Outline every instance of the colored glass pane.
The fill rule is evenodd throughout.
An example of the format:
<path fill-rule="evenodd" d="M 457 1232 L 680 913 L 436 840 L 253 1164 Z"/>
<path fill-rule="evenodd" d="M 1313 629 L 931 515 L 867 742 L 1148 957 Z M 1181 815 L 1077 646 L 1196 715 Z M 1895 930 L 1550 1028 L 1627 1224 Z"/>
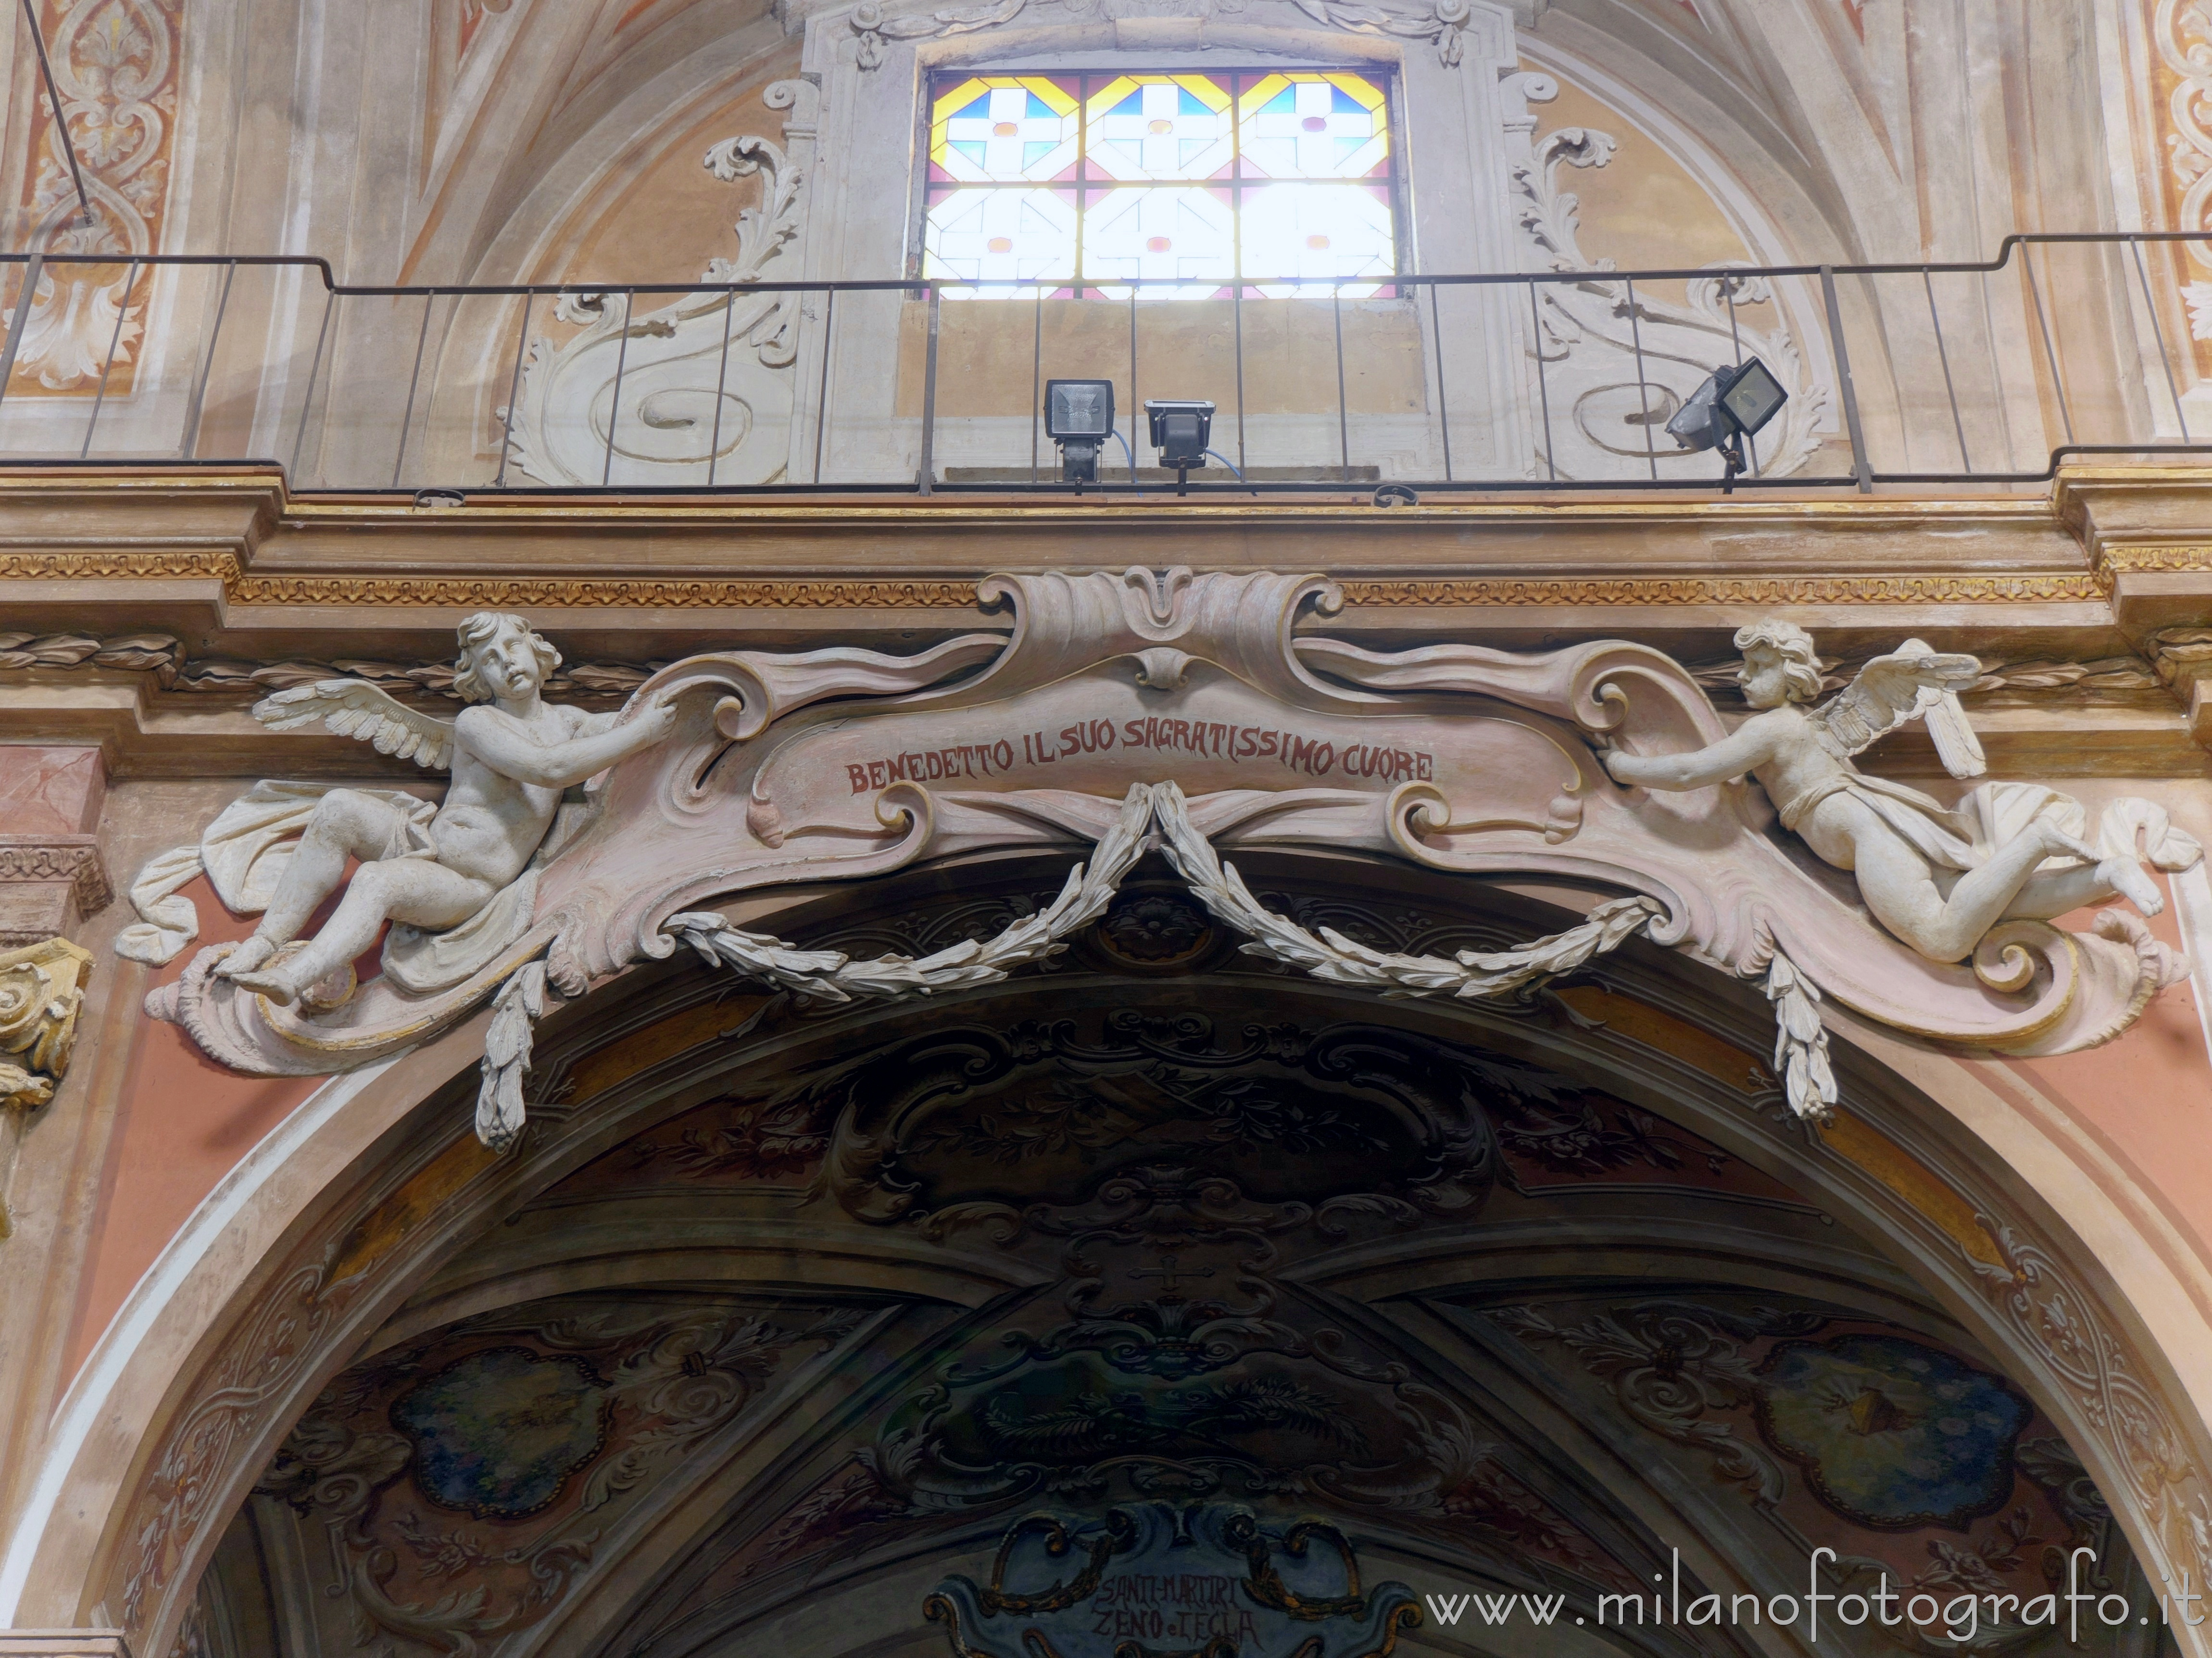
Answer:
<path fill-rule="evenodd" d="M 1125 300 L 1133 290 L 1144 300 L 1218 296 L 1237 290 L 1273 296 L 1364 296 L 1385 290 L 1395 261 L 1387 96 L 1382 82 L 1346 71 L 1316 70 L 1195 74 L 1138 71 L 1054 75 L 945 75 L 933 78 L 921 275 L 978 285 L 947 296 L 1027 297 L 1039 283 Z"/>
<path fill-rule="evenodd" d="M 1083 225 L 1083 276 L 1088 280 L 1141 278 L 1188 285 L 1142 290 L 1146 299 L 1206 297 L 1219 292 L 1235 276 L 1235 217 L 1228 192 L 1201 188 L 1121 188 L 1089 195 Z M 1103 285 L 1106 297 L 1126 298 L 1127 290 Z"/>
<path fill-rule="evenodd" d="M 1243 202 L 1243 270 L 1254 276 L 1334 284 L 1346 278 L 1388 277 L 1395 268 L 1395 237 L 1388 196 L 1376 187 L 1356 185 L 1293 182 L 1272 186 L 1247 193 Z M 1259 292 L 1269 297 L 1285 297 L 1314 291 L 1287 282 L 1261 282 Z M 1371 296 L 1376 284 L 1371 282 L 1344 284 L 1339 290 L 1345 298 Z M 1326 297 L 1329 289 L 1324 285 L 1316 296 Z"/>
<path fill-rule="evenodd" d="M 1072 83 L 1042 76 L 990 76 L 964 78 L 933 101 L 929 152 L 933 168 L 952 180 L 981 183 L 1035 182 L 1050 180 L 1075 164 L 1081 116 Z"/>
<path fill-rule="evenodd" d="M 1205 76 L 1119 76 L 1091 91 L 1086 100 L 1088 178 L 1121 181 L 1202 180 L 1225 174 L 1232 163 L 1234 138 L 1231 94 L 1223 83 Z"/>
<path fill-rule="evenodd" d="M 1237 100 L 1243 177 L 1279 179 L 1361 179 L 1386 168 L 1389 154 L 1387 106 L 1382 88 L 1364 77 L 1348 73 L 1274 73 L 1250 79 Z"/>
<path fill-rule="evenodd" d="M 935 192 L 924 220 L 924 277 L 986 283 L 1027 283 L 1073 277 L 1075 273 L 1077 209 L 1070 193 L 1044 189 L 955 190 Z M 1018 290 L 947 290 L 947 297 L 999 297 Z"/>

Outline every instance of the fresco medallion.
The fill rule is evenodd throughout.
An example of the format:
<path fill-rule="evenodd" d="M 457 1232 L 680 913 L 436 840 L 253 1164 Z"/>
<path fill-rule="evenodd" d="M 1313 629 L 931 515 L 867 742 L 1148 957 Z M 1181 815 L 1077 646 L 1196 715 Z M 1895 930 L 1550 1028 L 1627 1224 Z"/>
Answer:
<path fill-rule="evenodd" d="M 556 1500 L 568 1478 L 592 1458 L 605 1442 L 609 1390 L 586 1363 L 571 1356 L 547 1356 L 510 1345 L 478 1352 L 436 1374 L 393 1402 L 390 1420 L 414 1445 L 413 1478 L 425 1496 L 442 1507 L 465 1511 L 477 1518 L 518 1518 L 535 1512 Z"/>
<path fill-rule="evenodd" d="M 1901 1338 L 1848 1334 L 1822 1344 L 1790 1340 L 1773 1348 L 1760 1368 L 1765 1381 L 1757 1405 L 1758 1425 L 1771 1447 L 1802 1466 L 1814 1491 L 1831 1508 L 1862 1526 L 1890 1531 L 1937 1525 L 1960 1530 L 2002 1507 L 2014 1491 L 2015 1442 L 2032 1417 L 2032 1406 L 2005 1381 L 1937 1350 Z"/>

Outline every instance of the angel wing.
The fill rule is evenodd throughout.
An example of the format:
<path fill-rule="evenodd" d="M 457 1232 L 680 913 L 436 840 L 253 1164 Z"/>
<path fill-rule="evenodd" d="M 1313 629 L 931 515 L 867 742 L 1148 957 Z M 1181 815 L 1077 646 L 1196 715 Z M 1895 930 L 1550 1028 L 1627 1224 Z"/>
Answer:
<path fill-rule="evenodd" d="M 370 743 L 379 753 L 411 759 L 426 769 L 441 770 L 449 766 L 453 746 L 453 723 L 407 708 L 373 684 L 359 679 L 328 679 L 280 691 L 254 704 L 253 716 L 271 730 L 291 730 L 320 721 L 330 731 Z"/>
<path fill-rule="evenodd" d="M 1956 694 L 1979 677 L 1982 665 L 1972 655 L 1936 653 L 1923 641 L 1910 638 L 1893 653 L 1869 661 L 1850 685 L 1815 714 L 1823 747 L 1839 759 L 1858 754 L 1883 735 L 1917 717 L 1924 718 L 1942 761 L 1952 776 L 1961 777 L 1978 776 L 1987 769 L 1984 754 Z"/>

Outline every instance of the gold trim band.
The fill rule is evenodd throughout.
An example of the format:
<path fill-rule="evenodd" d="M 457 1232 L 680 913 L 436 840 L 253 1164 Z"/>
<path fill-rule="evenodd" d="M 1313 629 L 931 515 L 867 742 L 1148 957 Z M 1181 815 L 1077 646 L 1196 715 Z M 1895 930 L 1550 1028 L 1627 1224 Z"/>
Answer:
<path fill-rule="evenodd" d="M 2101 601 L 2106 597 L 2106 586 L 2093 575 L 2009 576 L 1876 576 L 1614 578 L 1484 578 L 1423 580 L 1347 580 L 1341 582 L 1346 603 L 1401 607 L 1651 606 L 1816 604 L 1892 605 Z"/>
<path fill-rule="evenodd" d="M 971 579 L 646 578 L 642 579 L 248 576 L 233 552 L 0 553 L 0 580 L 210 579 L 222 582 L 231 602 L 242 606 L 556 609 L 975 609 L 975 582 Z M 1351 578 L 1340 582 L 1346 604 L 1395 608 L 1990 604 L 2098 602 L 2107 598 L 2107 582 L 2085 573 L 2016 576 Z M 2108 570 L 2212 569 L 2212 546 L 2112 549 L 2104 562 Z"/>
<path fill-rule="evenodd" d="M 436 608 L 775 608 L 778 609 L 915 608 L 976 608 L 975 580 L 789 580 L 786 579 L 607 580 L 566 578 L 501 579 L 246 576 L 236 582 L 230 596 L 243 605 L 424 607 Z"/>
<path fill-rule="evenodd" d="M 2100 552 L 2100 566 L 2106 571 L 2115 574 L 2138 571 L 2201 571 L 2212 570 L 2212 546 L 2197 545 L 2138 546 L 2108 546 Z"/>
<path fill-rule="evenodd" d="M 193 550 L 150 552 L 63 552 L 0 553 L 0 580 L 210 579 L 222 582 L 228 589 L 243 579 L 244 564 L 236 552 Z"/>

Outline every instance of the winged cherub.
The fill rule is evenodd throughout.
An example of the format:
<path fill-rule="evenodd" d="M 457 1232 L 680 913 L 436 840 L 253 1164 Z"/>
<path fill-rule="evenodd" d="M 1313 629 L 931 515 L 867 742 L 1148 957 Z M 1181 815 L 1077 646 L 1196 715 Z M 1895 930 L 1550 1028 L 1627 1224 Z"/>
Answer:
<path fill-rule="evenodd" d="M 472 704 L 450 722 L 408 709 L 366 680 L 327 680 L 281 692 L 257 704 L 254 714 L 274 730 L 317 722 L 434 769 L 450 766 L 452 784 L 436 813 L 410 814 L 386 797 L 341 788 L 319 797 L 299 844 L 257 930 L 215 970 L 243 987 L 286 1004 L 372 946 L 387 920 L 434 932 L 467 923 L 522 873 L 552 825 L 563 790 L 671 735 L 677 716 L 672 700 L 657 699 L 636 713 L 593 714 L 542 702 L 539 688 L 562 660 L 556 649 L 516 615 L 478 612 L 460 623 L 454 690 Z M 336 912 L 297 955 L 270 964 L 342 880 L 349 856 L 361 860 Z"/>
<path fill-rule="evenodd" d="M 1945 767 L 1955 777 L 1977 776 L 1986 768 L 1981 748 L 1957 700 L 1957 690 L 1979 677 L 1980 663 L 1972 655 L 1937 653 L 1917 638 L 1868 663 L 1848 688 L 1816 710 L 1822 675 L 1810 636 L 1793 624 L 1769 619 L 1739 630 L 1733 639 L 1743 659 L 1737 680 L 1755 714 L 1724 740 L 1695 753 L 1645 756 L 1611 749 L 1602 759 L 1617 782 L 1670 790 L 1694 789 L 1749 773 L 1765 789 L 1783 822 L 1827 863 L 1856 874 L 1863 899 L 1881 923 L 1921 954 L 1938 961 L 1963 960 L 2001 918 L 2051 918 L 2118 893 L 2148 916 L 2163 909 L 2162 894 L 2135 856 L 2106 856 L 2069 830 L 2083 815 L 2068 797 L 2027 784 L 1984 783 L 1952 809 L 1919 791 L 1859 771 L 1850 758 L 1913 718 L 1924 718 Z M 2080 860 L 2045 869 L 2051 859 Z"/>

